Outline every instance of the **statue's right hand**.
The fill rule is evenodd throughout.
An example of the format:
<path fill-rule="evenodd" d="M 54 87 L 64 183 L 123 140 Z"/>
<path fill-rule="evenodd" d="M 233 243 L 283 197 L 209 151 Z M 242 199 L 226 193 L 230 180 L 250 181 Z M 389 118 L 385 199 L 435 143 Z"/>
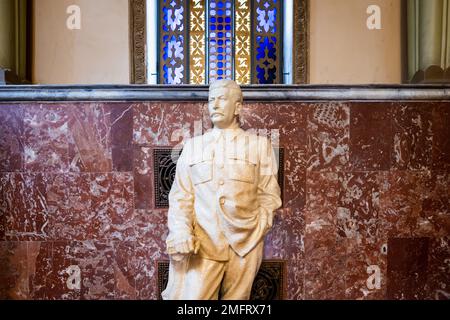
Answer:
<path fill-rule="evenodd" d="M 181 239 L 173 241 L 169 244 L 167 250 L 169 255 L 173 256 L 174 255 L 188 255 L 192 253 L 197 254 L 200 244 L 198 240 L 195 237 L 191 236 L 189 238 L 185 239 Z"/>
<path fill-rule="evenodd" d="M 169 256 L 172 258 L 170 259 L 174 259 L 173 260 L 178 262 L 183 260 L 184 259 L 190 255 L 184 254 L 173 254 Z"/>

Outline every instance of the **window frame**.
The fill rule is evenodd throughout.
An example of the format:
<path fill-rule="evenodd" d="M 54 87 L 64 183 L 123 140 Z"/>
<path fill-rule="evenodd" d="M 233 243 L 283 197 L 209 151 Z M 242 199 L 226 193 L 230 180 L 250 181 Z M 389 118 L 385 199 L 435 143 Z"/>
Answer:
<path fill-rule="evenodd" d="M 33 59 L 33 0 L 12 0 L 11 2 L 14 7 L 12 14 L 12 22 L 14 26 L 12 29 L 13 36 L 10 45 L 14 48 L 10 57 L 12 61 L 11 65 L 0 66 L 0 71 L 2 74 L 2 84 L 14 85 L 24 85 L 32 83 Z"/>
<path fill-rule="evenodd" d="M 129 0 L 130 42 L 130 84 L 148 84 L 147 65 L 147 59 L 148 55 L 147 50 L 147 11 L 146 0 Z M 293 84 L 305 84 L 309 82 L 309 0 L 294 0 L 294 13 L 293 24 L 294 30 L 292 60 L 292 67 L 293 75 L 292 80 Z"/>

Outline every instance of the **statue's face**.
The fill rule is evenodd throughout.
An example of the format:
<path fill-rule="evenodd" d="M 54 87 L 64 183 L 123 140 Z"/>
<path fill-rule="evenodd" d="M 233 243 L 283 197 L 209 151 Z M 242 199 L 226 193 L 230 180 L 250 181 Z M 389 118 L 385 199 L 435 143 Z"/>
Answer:
<path fill-rule="evenodd" d="M 217 87 L 210 90 L 209 95 L 209 99 L 208 108 L 211 120 L 215 126 L 221 129 L 225 129 L 231 126 L 234 122 L 237 116 L 239 115 L 241 103 L 239 101 L 238 96 L 238 92 L 232 89 L 221 87 Z"/>

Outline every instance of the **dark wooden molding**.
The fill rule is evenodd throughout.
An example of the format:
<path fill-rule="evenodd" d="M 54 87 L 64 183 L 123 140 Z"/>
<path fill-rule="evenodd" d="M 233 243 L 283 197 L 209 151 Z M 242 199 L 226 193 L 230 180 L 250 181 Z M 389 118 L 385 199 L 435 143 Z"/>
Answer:
<path fill-rule="evenodd" d="M 294 28 L 293 67 L 294 76 L 293 79 L 294 84 L 306 84 L 309 80 L 309 0 L 296 0 L 294 3 Z"/>
<path fill-rule="evenodd" d="M 130 84 L 147 84 L 146 41 L 146 0 L 129 0 L 130 39 Z"/>
<path fill-rule="evenodd" d="M 400 3 L 401 9 L 401 18 L 400 16 L 401 22 L 401 79 L 402 83 L 410 83 L 410 79 L 408 77 L 408 33 L 407 4 L 407 0 L 401 0 L 401 5 Z"/>
<path fill-rule="evenodd" d="M 34 0 L 27 0 L 27 22 L 26 31 L 27 35 L 26 48 L 26 82 L 31 84 L 33 79 L 34 49 L 34 10 Z"/>

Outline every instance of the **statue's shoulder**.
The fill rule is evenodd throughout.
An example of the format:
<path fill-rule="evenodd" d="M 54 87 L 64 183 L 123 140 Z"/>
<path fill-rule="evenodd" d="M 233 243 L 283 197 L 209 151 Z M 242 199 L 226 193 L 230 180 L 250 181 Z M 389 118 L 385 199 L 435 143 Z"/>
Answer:
<path fill-rule="evenodd" d="M 196 143 L 208 141 L 211 137 L 211 130 L 208 130 L 208 131 L 201 135 L 198 135 L 190 138 L 186 141 L 190 141 L 192 143 Z"/>
<path fill-rule="evenodd" d="M 251 130 L 244 130 L 242 136 L 244 137 L 248 137 L 251 142 L 265 145 L 270 143 L 270 139 L 265 135 L 260 132 L 257 131 L 259 130 L 255 130 L 249 129 Z"/>
<path fill-rule="evenodd" d="M 211 137 L 211 133 L 209 131 L 201 135 L 199 135 L 192 137 L 186 139 L 183 144 L 183 148 L 197 146 L 203 145 L 202 144 L 209 141 Z"/>

